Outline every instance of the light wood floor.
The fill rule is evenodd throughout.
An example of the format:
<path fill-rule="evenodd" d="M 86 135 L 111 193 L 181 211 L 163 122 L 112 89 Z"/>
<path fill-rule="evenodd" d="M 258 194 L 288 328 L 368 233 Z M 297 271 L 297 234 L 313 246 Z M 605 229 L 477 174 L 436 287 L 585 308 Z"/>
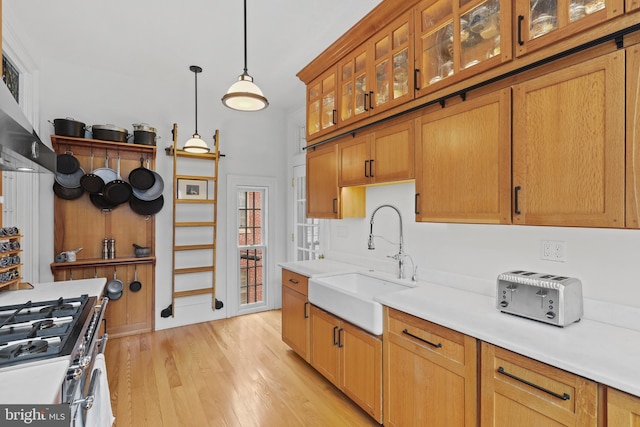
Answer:
<path fill-rule="evenodd" d="M 329 427 L 352 426 L 378 426 L 378 424 L 333 386 L 281 341 L 281 311 L 275 310 L 266 312 L 109 340 L 106 351 L 107 370 L 116 427 L 243 426 L 316 426 Z"/>

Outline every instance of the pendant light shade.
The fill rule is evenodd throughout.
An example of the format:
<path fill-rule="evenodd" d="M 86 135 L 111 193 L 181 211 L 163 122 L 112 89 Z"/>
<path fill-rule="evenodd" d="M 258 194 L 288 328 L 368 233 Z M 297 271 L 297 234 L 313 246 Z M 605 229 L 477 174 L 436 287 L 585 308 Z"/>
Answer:
<path fill-rule="evenodd" d="M 232 109 L 242 111 L 258 111 L 268 107 L 268 101 L 258 86 L 253 82 L 253 78 L 248 74 L 247 67 L 247 13 L 246 0 L 244 0 L 244 72 L 238 77 L 238 81 L 231 85 L 229 89 L 222 99 L 224 105 Z"/>
<path fill-rule="evenodd" d="M 208 153 L 210 150 L 206 143 L 201 138 L 198 133 L 197 126 L 198 125 L 197 118 L 198 113 L 197 106 L 197 75 L 202 72 L 202 68 L 193 64 L 189 69 L 194 73 L 195 79 L 195 129 L 191 139 L 186 142 L 183 148 L 184 151 L 192 153 L 196 153 L 201 154 Z"/>

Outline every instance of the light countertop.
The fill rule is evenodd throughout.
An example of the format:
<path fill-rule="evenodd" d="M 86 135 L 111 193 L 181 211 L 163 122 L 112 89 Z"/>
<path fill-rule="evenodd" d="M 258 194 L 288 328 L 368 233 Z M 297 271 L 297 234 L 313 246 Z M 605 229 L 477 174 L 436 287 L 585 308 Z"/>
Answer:
<path fill-rule="evenodd" d="M 70 364 L 69 357 L 58 357 L 39 362 L 31 362 L 15 366 L 7 367 L 0 370 L 0 404 L 49 404 L 56 403 L 59 398 L 60 387 Z M 87 294 L 91 296 L 100 296 L 106 283 L 106 278 L 89 279 L 33 284 L 33 289 L 0 292 L 0 305 L 11 305 L 24 303 L 28 301 L 53 300 L 62 297 L 69 298 Z"/>
<path fill-rule="evenodd" d="M 481 340 L 640 397 L 640 309 L 620 307 L 613 307 L 609 304 L 585 300 L 585 315 L 580 322 L 571 324 L 563 328 L 503 313 L 495 309 L 495 298 L 450 286 L 419 281 L 415 287 L 378 296 L 374 299 L 384 305 L 466 334 Z M 359 271 L 363 271 L 363 267 L 327 260 L 280 263 L 282 267 L 310 277 Z M 587 316 L 587 306 L 596 308 L 600 311 L 607 306 L 609 311 L 617 313 L 615 324 L 594 316 Z M 338 269 L 332 271 L 335 265 Z"/>

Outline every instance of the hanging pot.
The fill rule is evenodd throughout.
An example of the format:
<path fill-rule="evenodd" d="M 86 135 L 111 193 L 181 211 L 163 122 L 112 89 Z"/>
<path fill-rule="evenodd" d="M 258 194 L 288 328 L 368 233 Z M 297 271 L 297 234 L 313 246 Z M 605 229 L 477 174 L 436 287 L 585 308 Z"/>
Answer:
<path fill-rule="evenodd" d="M 154 215 L 158 213 L 162 208 L 164 204 L 164 199 L 162 195 L 160 197 L 154 200 L 148 201 L 141 200 L 134 196 L 129 199 L 129 203 L 132 210 L 136 213 L 143 216 Z"/>
<path fill-rule="evenodd" d="M 146 190 L 139 190 L 136 188 L 132 188 L 132 192 L 135 197 L 141 200 L 146 201 L 150 201 L 155 200 L 161 196 L 164 188 L 164 182 L 161 175 L 154 171 L 150 171 L 153 173 L 155 180 L 153 186 Z"/>
<path fill-rule="evenodd" d="M 104 197 L 102 193 L 96 193 L 94 194 L 90 194 L 90 199 L 93 205 L 103 211 L 110 211 L 119 205 L 113 204 L 107 201 Z"/>
<path fill-rule="evenodd" d="M 137 266 L 134 270 L 134 280 L 129 284 L 129 288 L 132 292 L 136 292 L 140 291 L 142 287 L 142 282 L 138 281 L 137 272 Z"/>
<path fill-rule="evenodd" d="M 56 162 L 56 171 L 60 173 L 67 174 L 71 174 L 77 171 L 80 166 L 79 161 L 75 157 L 72 152 L 67 151 L 63 154 L 57 155 Z"/>
<path fill-rule="evenodd" d="M 105 125 L 94 125 L 90 128 L 94 139 L 110 141 L 115 142 L 122 142 L 126 143 L 129 136 L 128 129 L 118 127 L 112 124 Z"/>
<path fill-rule="evenodd" d="M 84 191 L 82 187 L 72 188 L 68 188 L 64 187 L 57 182 L 54 182 L 53 186 L 53 190 L 56 196 L 62 199 L 67 200 L 75 200 L 83 195 Z"/>
<path fill-rule="evenodd" d="M 90 194 L 99 193 L 103 190 L 105 183 L 102 178 L 94 173 L 94 165 L 93 161 L 94 159 L 93 151 L 91 151 L 90 158 L 91 172 L 82 176 L 80 180 L 81 187 Z"/>
<path fill-rule="evenodd" d="M 130 184 L 121 179 L 116 179 L 105 184 L 103 191 L 103 195 L 105 199 L 109 202 L 117 205 L 128 201 L 132 194 L 132 189 Z M 118 155 L 117 160 L 117 172 L 118 178 L 120 175 L 120 158 Z"/>
<path fill-rule="evenodd" d="M 140 161 L 140 167 L 135 169 L 130 172 L 128 177 L 130 185 L 134 188 L 141 190 L 147 190 L 153 186 L 155 182 L 155 177 L 154 172 L 143 166 L 144 159 L 141 156 Z"/>
<path fill-rule="evenodd" d="M 108 155 L 105 154 L 105 168 L 98 168 L 92 172 L 103 180 L 104 184 L 106 184 L 116 179 L 120 179 L 116 171 L 108 167 L 109 161 Z"/>
<path fill-rule="evenodd" d="M 72 118 L 68 118 L 62 119 L 54 119 L 53 122 L 49 121 L 54 127 L 54 132 L 56 135 L 72 137 L 80 138 L 84 138 L 85 134 L 85 123 L 77 121 Z"/>
<path fill-rule="evenodd" d="M 105 292 L 107 297 L 111 300 L 115 300 L 119 299 L 122 295 L 124 286 L 122 281 L 117 278 L 117 274 L 114 269 L 114 278 L 107 283 L 105 287 Z"/>
<path fill-rule="evenodd" d="M 81 168 L 72 173 L 68 174 L 60 173 L 56 173 L 55 180 L 57 182 L 62 186 L 68 188 L 76 188 L 81 187 L 80 181 L 83 175 L 85 175 L 85 171 Z"/>

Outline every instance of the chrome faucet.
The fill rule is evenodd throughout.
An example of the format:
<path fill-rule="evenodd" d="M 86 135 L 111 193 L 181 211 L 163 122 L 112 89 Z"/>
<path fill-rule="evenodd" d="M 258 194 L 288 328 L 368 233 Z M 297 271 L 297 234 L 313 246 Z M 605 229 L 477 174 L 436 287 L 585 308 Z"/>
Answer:
<path fill-rule="evenodd" d="M 375 215 L 381 208 L 386 207 L 391 208 L 396 211 L 399 217 L 399 249 L 398 253 L 389 257 L 398 261 L 398 279 L 404 279 L 404 260 L 405 256 L 403 246 L 403 230 L 402 217 L 400 211 L 394 206 L 389 204 L 385 204 L 378 207 L 372 212 L 370 220 L 370 233 L 368 239 L 368 250 L 375 250 L 374 239 L 373 241 L 374 236 L 373 232 L 374 220 Z"/>

